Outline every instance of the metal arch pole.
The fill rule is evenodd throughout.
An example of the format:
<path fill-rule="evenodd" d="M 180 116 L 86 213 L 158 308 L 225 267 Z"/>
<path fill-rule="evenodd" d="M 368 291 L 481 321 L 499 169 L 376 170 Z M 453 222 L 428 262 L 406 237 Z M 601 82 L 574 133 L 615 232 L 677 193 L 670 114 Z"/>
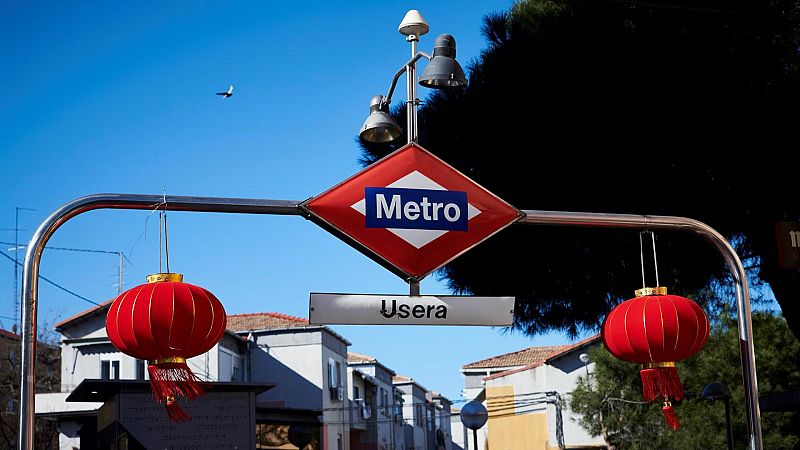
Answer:
<path fill-rule="evenodd" d="M 26 251 L 23 272 L 23 297 L 20 378 L 20 404 L 18 450 L 32 450 L 34 445 L 35 364 L 36 358 L 38 299 L 38 280 L 40 260 L 46 243 L 56 230 L 68 220 L 85 212 L 98 209 L 120 209 L 151 210 L 157 207 L 175 211 L 286 215 L 304 215 L 298 207 L 300 201 L 199 197 L 189 197 L 124 194 L 97 194 L 76 199 L 64 205 L 51 214 L 38 228 L 32 237 Z"/>
<path fill-rule="evenodd" d="M 39 265 L 45 245 L 54 232 L 68 220 L 82 213 L 97 209 L 129 209 L 146 210 L 162 207 L 168 210 L 179 211 L 283 215 L 304 215 L 297 201 L 199 197 L 184 197 L 125 194 L 96 194 L 71 201 L 51 214 L 36 230 L 27 248 L 23 271 L 22 345 L 20 371 L 20 409 L 18 450 L 33 450 L 35 383 L 35 368 Z M 736 291 L 740 344 L 750 440 L 749 447 L 755 450 L 762 450 L 760 419 L 749 293 L 745 272 L 738 256 L 728 242 L 715 230 L 700 221 L 679 217 L 536 211 L 523 211 L 527 214 L 519 223 L 546 225 L 682 230 L 695 232 L 710 241 L 725 257 L 736 282 Z"/>
<path fill-rule="evenodd" d="M 745 271 L 740 259 L 728 241 L 718 232 L 706 224 L 693 219 L 673 216 L 656 216 L 546 211 L 523 211 L 526 215 L 519 224 L 573 226 L 601 228 L 623 228 L 661 230 L 680 230 L 693 232 L 700 235 L 717 248 L 724 258 L 734 279 L 737 308 L 740 351 L 743 370 L 743 380 L 749 437 L 749 449 L 762 450 L 762 438 L 756 368 L 754 350 L 749 288 Z"/>

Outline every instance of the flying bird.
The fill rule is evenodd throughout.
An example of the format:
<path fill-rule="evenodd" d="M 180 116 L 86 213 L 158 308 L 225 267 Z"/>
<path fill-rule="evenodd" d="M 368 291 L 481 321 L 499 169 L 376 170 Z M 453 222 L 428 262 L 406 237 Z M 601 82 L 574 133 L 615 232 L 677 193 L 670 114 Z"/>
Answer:
<path fill-rule="evenodd" d="M 226 99 L 232 96 L 234 88 L 232 84 L 230 84 L 228 89 L 227 92 L 219 92 L 215 94 L 218 95 L 223 96 L 224 99 Z"/>

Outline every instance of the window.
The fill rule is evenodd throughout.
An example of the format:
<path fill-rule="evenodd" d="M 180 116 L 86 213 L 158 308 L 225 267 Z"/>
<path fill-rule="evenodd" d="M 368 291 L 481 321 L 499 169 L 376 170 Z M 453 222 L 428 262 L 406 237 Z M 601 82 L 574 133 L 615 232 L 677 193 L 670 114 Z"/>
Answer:
<path fill-rule="evenodd" d="M 341 363 L 332 359 L 334 358 L 329 358 L 328 367 L 328 374 L 329 388 L 334 389 L 341 386 L 340 379 Z"/>
<path fill-rule="evenodd" d="M 116 380 L 120 379 L 120 361 L 101 360 L 100 378 L 105 380 L 112 379 Z"/>
<path fill-rule="evenodd" d="M 145 380 L 145 362 L 146 361 L 137 359 L 135 362 L 135 370 L 136 380 Z"/>
<path fill-rule="evenodd" d="M 245 373 L 243 369 L 244 363 L 243 357 L 228 350 L 222 347 L 219 348 L 218 373 L 217 377 L 218 381 L 225 381 L 240 382 L 247 381 L 244 379 Z"/>
<path fill-rule="evenodd" d="M 360 391 L 358 386 L 353 386 L 353 399 L 356 400 L 361 398 L 360 395 Z"/>
<path fill-rule="evenodd" d="M 402 392 L 398 390 L 394 389 L 393 392 L 393 413 L 395 420 L 399 422 L 403 420 L 403 401 Z"/>
<path fill-rule="evenodd" d="M 380 389 L 381 395 L 381 413 L 387 416 L 390 414 L 390 406 L 389 402 L 388 391 L 383 388 Z"/>
<path fill-rule="evenodd" d="M 426 409 L 426 416 L 428 429 L 429 431 L 433 431 L 433 415 L 431 410 L 427 408 Z"/>
<path fill-rule="evenodd" d="M 244 381 L 242 377 L 242 359 L 239 357 L 233 357 L 233 367 L 231 381 L 240 382 Z"/>

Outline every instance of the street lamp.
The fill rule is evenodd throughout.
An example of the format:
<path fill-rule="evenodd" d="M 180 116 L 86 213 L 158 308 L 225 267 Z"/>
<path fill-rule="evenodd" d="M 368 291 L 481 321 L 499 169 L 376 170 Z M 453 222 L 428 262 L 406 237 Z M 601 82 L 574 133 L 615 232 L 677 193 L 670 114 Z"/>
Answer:
<path fill-rule="evenodd" d="M 581 353 L 579 356 L 580 361 L 583 363 L 586 371 L 587 377 L 589 376 L 588 365 L 588 361 L 589 363 L 590 359 L 589 355 L 585 353 Z"/>
<path fill-rule="evenodd" d="M 711 401 L 719 400 L 723 400 L 725 408 L 725 416 L 727 432 L 727 449 L 732 450 L 733 448 L 733 438 L 731 425 L 730 408 L 730 402 L 731 394 L 729 388 L 724 384 L 718 381 L 707 384 L 704 388 L 701 394 L 701 398 Z"/>
<path fill-rule="evenodd" d="M 400 137 L 402 132 L 400 127 L 389 114 L 389 108 L 396 85 L 401 75 L 405 72 L 407 77 L 407 138 L 409 143 L 417 141 L 417 111 L 419 103 L 416 92 L 416 62 L 423 57 L 430 61 L 418 82 L 422 86 L 435 89 L 465 88 L 467 81 L 463 70 L 456 60 L 456 47 L 455 38 L 447 33 L 436 37 L 432 56 L 417 50 L 418 37 L 429 32 L 429 26 L 417 10 L 409 10 L 398 27 L 400 33 L 407 36 L 406 40 L 411 44 L 411 59 L 395 73 L 389 90 L 386 96 L 376 96 L 371 99 L 369 116 L 364 123 L 359 134 L 360 138 L 368 142 L 377 143 L 390 142 Z"/>

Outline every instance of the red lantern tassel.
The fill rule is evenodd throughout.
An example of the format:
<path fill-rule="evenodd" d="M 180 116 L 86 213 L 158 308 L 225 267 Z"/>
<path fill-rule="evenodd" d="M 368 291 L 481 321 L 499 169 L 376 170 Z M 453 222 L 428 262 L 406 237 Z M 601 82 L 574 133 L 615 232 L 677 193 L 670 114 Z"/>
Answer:
<path fill-rule="evenodd" d="M 172 422 L 179 422 L 177 423 L 187 422 L 191 420 L 191 416 L 183 409 L 179 406 L 175 398 L 170 396 L 166 398 L 166 404 L 165 408 L 167 412 L 169 420 Z"/>
<path fill-rule="evenodd" d="M 673 430 L 677 431 L 679 428 L 679 423 L 675 412 L 670 402 L 666 402 L 662 408 L 662 412 L 665 418 L 667 425 Z"/>
<path fill-rule="evenodd" d="M 196 377 L 186 364 L 184 358 L 174 357 L 176 358 L 167 358 L 151 361 L 148 369 L 150 376 L 150 383 L 154 399 L 159 403 L 166 403 L 167 412 L 171 421 L 180 422 L 187 421 L 192 418 L 175 402 L 175 397 L 181 396 L 192 401 L 205 393 L 200 384 L 200 379 Z"/>
<path fill-rule="evenodd" d="M 665 362 L 663 363 L 655 363 L 645 364 L 640 373 L 642 381 L 644 401 L 650 402 L 659 399 L 668 398 L 674 400 L 680 400 L 684 397 L 684 392 L 675 364 L 671 362 Z"/>

